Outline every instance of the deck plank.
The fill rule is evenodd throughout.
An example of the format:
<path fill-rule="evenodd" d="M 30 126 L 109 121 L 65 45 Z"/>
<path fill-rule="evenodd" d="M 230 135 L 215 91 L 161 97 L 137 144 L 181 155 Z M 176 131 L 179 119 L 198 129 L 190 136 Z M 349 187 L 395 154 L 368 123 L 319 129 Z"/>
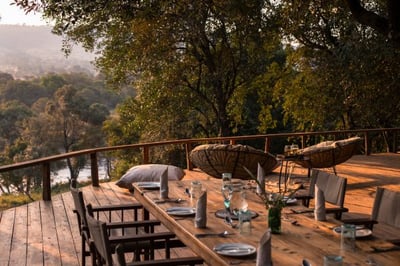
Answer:
<path fill-rule="evenodd" d="M 58 241 L 63 239 L 58 239 L 57 236 L 55 221 L 59 217 L 55 217 L 54 214 L 52 203 L 51 201 L 42 201 L 41 208 L 42 231 L 43 233 L 43 247 L 44 265 L 62 265 L 61 258 Z"/>
<path fill-rule="evenodd" d="M 72 245 L 71 250 L 72 249 L 76 252 L 76 256 L 78 260 L 77 263 L 78 265 L 82 265 L 81 258 L 81 236 L 78 229 L 78 223 L 76 214 L 73 212 L 74 208 L 74 204 L 71 193 L 63 193 L 62 196 L 63 201 L 66 211 L 66 219 L 68 219 L 68 221 L 71 231 L 72 239 Z M 87 262 L 90 260 L 86 258 Z"/>
<path fill-rule="evenodd" d="M 27 243 L 26 241 L 27 237 L 27 204 L 16 208 L 14 223 L 13 234 L 13 240 L 11 246 L 10 261 L 10 265 L 25 265 L 26 261 L 26 257 Z"/>
<path fill-rule="evenodd" d="M 11 244 L 13 240 L 13 233 L 14 223 L 16 208 L 12 208 L 7 210 L 3 211 L 0 226 L 0 265 L 8 265 L 10 258 Z"/>
<path fill-rule="evenodd" d="M 38 201 L 22 206 L 5 210 L 0 213 L 0 265 L 44 265 L 48 266 L 59 265 L 75 266 L 81 264 L 80 257 L 81 240 L 75 215 L 72 211 L 74 207 L 71 193 L 67 192 L 62 194 L 53 196 L 52 202 Z M 343 216 L 351 215 L 355 213 L 366 214 L 370 213 L 375 194 L 376 187 L 381 186 L 400 191 L 400 154 L 375 154 L 371 156 L 356 155 L 347 162 L 336 167 L 339 176 L 348 177 L 348 188 L 346 192 L 345 206 L 351 211 Z M 135 202 L 134 196 L 127 190 L 117 187 L 114 182 L 103 183 L 97 188 L 86 186 L 82 188 L 86 204 L 90 202 L 94 205 L 128 203 Z M 393 232 L 378 224 L 373 232 L 384 238 L 389 238 L 394 236 Z M 195 179 L 200 175 L 205 174 L 195 168 L 193 171 L 186 171 L 185 179 Z M 172 253 L 174 257 L 192 254 L 190 250 L 184 248 Z M 305 169 L 296 167 L 295 174 L 301 178 L 308 173 Z M 90 266 L 90 259 L 86 258 L 86 264 Z M 162 256 L 162 252 L 157 252 L 158 256 Z M 275 173 L 270 178 L 277 178 Z M 106 214 L 101 218 L 106 219 Z"/>
<path fill-rule="evenodd" d="M 62 265 L 79 265 L 78 259 L 73 242 L 72 229 L 69 224 L 68 219 L 67 212 L 71 212 L 71 209 L 66 209 L 63 201 L 61 195 L 57 195 L 57 197 L 54 197 L 52 201 L 53 203 L 54 216 L 56 217 L 55 222 L 56 230 L 58 239 L 63 240 L 58 242 L 59 243 L 59 247 L 61 258 Z"/>
<path fill-rule="evenodd" d="M 27 222 L 28 220 L 27 227 L 28 236 L 27 243 L 28 241 L 27 250 L 27 257 L 26 261 L 29 262 L 29 265 L 43 265 L 44 261 L 43 260 L 43 242 L 42 227 L 41 222 L 40 201 L 35 201 L 28 205 L 28 214 L 27 212 L 28 217 Z"/>

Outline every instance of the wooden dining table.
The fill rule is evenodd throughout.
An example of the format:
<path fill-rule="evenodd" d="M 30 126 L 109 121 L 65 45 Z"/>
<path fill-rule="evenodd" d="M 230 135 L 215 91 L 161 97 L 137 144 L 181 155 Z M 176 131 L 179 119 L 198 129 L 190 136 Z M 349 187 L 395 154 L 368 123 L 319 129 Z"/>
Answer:
<path fill-rule="evenodd" d="M 255 193 L 255 185 L 247 181 L 243 181 L 249 209 L 259 215 L 251 220 L 251 234 L 240 234 L 238 227 L 234 228 L 219 217 L 215 215 L 217 211 L 224 209 L 223 199 L 220 191 L 221 185 L 221 180 L 208 177 L 199 180 L 202 184 L 202 188 L 207 191 L 207 221 L 206 228 L 195 228 L 194 216 L 174 216 L 167 213 L 167 208 L 178 206 L 189 206 L 191 200 L 187 194 L 192 180 L 185 179 L 178 181 L 169 181 L 169 200 L 165 202 L 159 200 L 160 192 L 156 189 L 144 189 L 134 183 L 134 196 L 154 217 L 158 219 L 188 247 L 204 259 L 205 263 L 209 265 L 255 265 L 257 253 L 242 257 L 221 255 L 213 250 L 216 245 L 226 243 L 241 243 L 250 245 L 257 248 L 261 237 L 268 229 L 267 216 L 268 212 L 262 201 Z M 323 265 L 323 257 L 330 254 L 341 255 L 345 265 L 395 265 L 400 262 L 400 250 L 376 252 L 373 247 L 391 248 L 392 244 L 373 235 L 356 241 L 356 251 L 344 251 L 340 249 L 340 235 L 332 230 L 342 223 L 329 216 L 326 221 L 316 221 L 311 213 L 294 213 L 292 209 L 300 206 L 286 206 L 282 213 L 282 232 L 278 234 L 273 234 L 271 239 L 272 251 L 272 259 L 274 266 L 285 265 L 302 265 L 303 258 L 313 265 Z M 214 236 L 199 238 L 195 234 L 206 233 L 218 234 L 225 231 L 230 232 L 228 236 L 218 237 Z M 183 201 L 173 201 L 173 199 L 183 199 Z M 236 226 L 239 222 L 234 220 Z"/>

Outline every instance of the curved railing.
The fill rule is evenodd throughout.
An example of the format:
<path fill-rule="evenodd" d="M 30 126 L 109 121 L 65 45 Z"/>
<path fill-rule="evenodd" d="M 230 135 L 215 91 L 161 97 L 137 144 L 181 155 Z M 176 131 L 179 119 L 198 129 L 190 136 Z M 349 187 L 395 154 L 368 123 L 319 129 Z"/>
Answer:
<path fill-rule="evenodd" d="M 358 135 L 364 139 L 364 151 L 366 155 L 370 154 L 371 147 L 370 136 L 373 133 L 379 133 L 392 134 L 392 138 L 393 142 L 391 147 L 387 149 L 396 152 L 398 147 L 398 142 L 397 138 L 400 128 L 383 128 L 379 129 L 371 129 L 349 130 L 333 131 L 311 132 L 284 133 L 241 136 L 220 137 L 208 138 L 184 139 L 162 141 L 147 143 L 132 144 L 81 150 L 42 158 L 28 161 L 20 162 L 10 165 L 6 165 L 0 166 L 0 173 L 38 165 L 42 165 L 43 179 L 43 192 L 42 196 L 43 200 L 51 200 L 51 189 L 50 166 L 52 162 L 74 157 L 85 155 L 89 155 L 91 163 L 91 170 L 92 186 L 99 186 L 97 153 L 129 149 L 142 149 L 142 163 L 151 163 L 149 153 L 150 148 L 158 146 L 175 145 L 185 145 L 186 166 L 189 170 L 193 168 L 189 158 L 190 151 L 193 149 L 193 144 L 210 143 L 224 143 L 228 142 L 234 144 L 241 141 L 256 140 L 264 139 L 264 150 L 268 153 L 274 139 L 281 138 L 297 138 L 301 140 L 301 147 L 305 146 L 307 137 L 318 136 L 334 136 L 335 139 L 338 136 L 351 136 Z"/>

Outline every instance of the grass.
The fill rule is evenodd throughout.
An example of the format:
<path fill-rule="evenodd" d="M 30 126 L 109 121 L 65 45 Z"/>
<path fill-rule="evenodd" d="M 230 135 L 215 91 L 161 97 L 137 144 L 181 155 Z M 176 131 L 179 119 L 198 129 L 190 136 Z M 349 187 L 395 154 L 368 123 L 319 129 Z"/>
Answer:
<path fill-rule="evenodd" d="M 33 191 L 30 194 L 30 198 L 28 195 L 21 193 L 16 193 L 2 194 L 0 197 L 0 211 L 6 210 L 7 209 L 17 207 L 26 204 L 33 202 L 31 201 L 41 200 L 42 198 L 42 191 L 43 190 L 40 189 Z M 69 191 L 69 183 L 58 183 L 54 185 L 53 185 L 51 189 L 51 195 L 55 195 Z M 82 182 L 78 184 L 79 187 L 91 184 L 91 182 L 87 181 L 89 182 Z"/>

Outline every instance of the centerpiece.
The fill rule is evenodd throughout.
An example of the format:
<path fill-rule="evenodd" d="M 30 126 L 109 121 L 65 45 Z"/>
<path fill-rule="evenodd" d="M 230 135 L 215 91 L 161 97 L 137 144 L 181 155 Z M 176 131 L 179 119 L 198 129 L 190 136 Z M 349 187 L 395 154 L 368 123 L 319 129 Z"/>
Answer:
<path fill-rule="evenodd" d="M 292 199 L 293 195 L 297 192 L 296 191 L 302 186 L 300 185 L 294 188 L 290 188 L 289 186 L 284 186 L 285 188 L 281 190 L 275 191 L 267 191 L 265 188 L 265 184 L 261 184 L 257 178 L 246 168 L 245 169 L 251 177 L 261 189 L 256 194 L 260 197 L 263 202 L 268 213 L 268 225 L 270 229 L 272 234 L 277 234 L 281 233 L 281 216 L 282 210 L 287 204 L 288 200 Z"/>

